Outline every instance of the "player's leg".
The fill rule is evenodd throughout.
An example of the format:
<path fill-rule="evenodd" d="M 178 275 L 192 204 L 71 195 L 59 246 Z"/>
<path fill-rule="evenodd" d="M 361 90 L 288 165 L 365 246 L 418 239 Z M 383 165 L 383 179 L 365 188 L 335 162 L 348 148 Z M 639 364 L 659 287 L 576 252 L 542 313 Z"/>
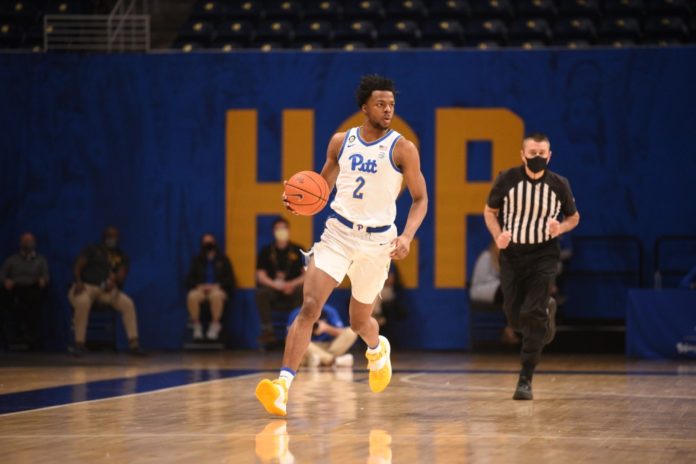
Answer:
<path fill-rule="evenodd" d="M 303 301 L 300 312 L 291 325 L 288 331 L 283 359 L 283 367 L 296 371 L 299 367 L 302 358 L 310 342 L 314 324 L 319 318 L 323 307 L 331 293 L 337 284 L 336 280 L 324 271 L 316 267 L 314 258 L 312 258 L 307 269 L 303 292 Z"/>
<path fill-rule="evenodd" d="M 368 347 L 365 355 L 368 360 L 369 378 L 369 384 L 372 392 L 382 392 L 390 382 L 392 373 L 390 357 L 391 349 L 389 342 L 386 337 L 379 335 L 379 325 L 377 321 L 372 315 L 374 304 L 380 293 L 388 276 L 390 261 L 387 247 L 375 247 L 371 246 L 357 259 L 353 263 L 348 272 L 351 282 L 352 294 L 349 309 L 351 329 L 364 340 Z"/>
<path fill-rule="evenodd" d="M 275 415 L 286 416 L 288 392 L 297 371 L 310 342 L 314 323 L 320 316 L 323 306 L 338 282 L 326 272 L 316 266 L 314 256 L 310 261 L 306 273 L 303 294 L 303 303 L 300 311 L 288 331 L 283 359 L 283 365 L 278 379 L 272 381 L 267 379 L 262 380 L 256 387 L 256 397 L 268 412 Z"/>

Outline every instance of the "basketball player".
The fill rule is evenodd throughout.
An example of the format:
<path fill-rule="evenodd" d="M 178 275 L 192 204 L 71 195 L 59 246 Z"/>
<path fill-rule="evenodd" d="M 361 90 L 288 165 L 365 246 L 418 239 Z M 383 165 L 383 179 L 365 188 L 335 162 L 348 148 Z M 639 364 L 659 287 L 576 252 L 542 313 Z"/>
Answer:
<path fill-rule="evenodd" d="M 575 228 L 579 222 L 579 216 L 568 180 L 547 168 L 551 156 L 550 143 L 546 134 L 530 134 L 523 140 L 521 154 L 523 165 L 503 172 L 495 180 L 484 210 L 485 222 L 500 251 L 500 270 L 503 305 L 510 326 L 522 336 L 521 362 L 522 366 L 513 400 L 529 400 L 533 398 L 531 383 L 534 371 L 539 361 L 543 347 L 554 339 L 556 303 L 550 296 L 550 289 L 560 264 L 560 252 L 557 237 Z M 562 212 L 564 220 L 557 220 Z"/>
<path fill-rule="evenodd" d="M 321 239 L 310 252 L 303 293 L 303 302 L 300 313 L 289 328 L 280 376 L 275 380 L 261 380 L 256 389 L 256 396 L 270 414 L 285 416 L 288 392 L 310 341 L 314 324 L 320 316 L 322 308 L 335 287 L 348 275 L 351 281 L 351 296 L 349 312 L 351 329 L 366 342 L 370 389 L 374 392 L 382 392 L 391 380 L 390 346 L 387 339 L 379 334 L 379 324 L 370 314 L 387 278 L 391 259 L 403 259 L 409 254 L 410 244 L 425 216 L 428 203 L 425 180 L 420 169 L 419 153 L 414 144 L 390 128 L 394 115 L 395 93 L 393 81 L 376 75 L 364 76 L 356 93 L 357 102 L 366 119 L 362 125 L 334 135 L 328 145 L 326 162 L 321 172 L 331 191 L 335 184 L 337 191 L 331 206 L 333 213 L 327 221 Z M 396 215 L 396 201 L 404 180 L 413 200 L 404 230 L 398 235 L 394 222 Z"/>

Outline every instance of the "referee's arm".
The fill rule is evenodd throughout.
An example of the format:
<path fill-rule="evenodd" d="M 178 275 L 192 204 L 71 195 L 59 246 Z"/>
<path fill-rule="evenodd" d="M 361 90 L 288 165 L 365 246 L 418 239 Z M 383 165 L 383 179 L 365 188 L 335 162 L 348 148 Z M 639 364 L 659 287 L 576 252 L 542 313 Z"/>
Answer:
<path fill-rule="evenodd" d="M 564 218 L 562 222 L 552 219 L 549 222 L 549 233 L 553 239 L 554 238 L 564 233 L 566 233 L 574 229 L 579 223 L 580 217 L 579 212 L 576 211 L 575 213 Z"/>
<path fill-rule="evenodd" d="M 499 209 L 494 209 L 487 205 L 484 207 L 484 217 L 485 223 L 495 242 L 499 249 L 506 249 L 511 240 L 511 234 L 509 231 L 503 232 L 498 221 L 498 217 Z"/>

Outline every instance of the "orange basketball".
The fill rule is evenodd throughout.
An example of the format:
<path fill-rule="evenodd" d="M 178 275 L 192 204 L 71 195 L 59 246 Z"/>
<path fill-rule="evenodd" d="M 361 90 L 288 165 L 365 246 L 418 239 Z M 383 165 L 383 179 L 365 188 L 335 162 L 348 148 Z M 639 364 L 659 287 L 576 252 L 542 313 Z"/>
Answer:
<path fill-rule="evenodd" d="M 301 171 L 292 176 L 286 183 L 285 188 L 285 196 L 292 209 L 300 215 L 309 216 L 315 215 L 324 208 L 328 200 L 329 194 L 329 188 L 327 183 L 323 177 L 317 173 L 310 171 Z"/>

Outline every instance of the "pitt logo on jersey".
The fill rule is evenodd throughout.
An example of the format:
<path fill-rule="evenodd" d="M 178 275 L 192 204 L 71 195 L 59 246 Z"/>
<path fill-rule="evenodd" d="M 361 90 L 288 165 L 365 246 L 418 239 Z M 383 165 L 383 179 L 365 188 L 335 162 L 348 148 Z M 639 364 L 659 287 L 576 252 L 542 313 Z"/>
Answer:
<path fill-rule="evenodd" d="M 355 153 L 349 156 L 349 160 L 351 161 L 351 171 L 357 171 L 366 173 L 377 174 L 377 160 L 371 159 L 365 160 L 363 155 Z"/>

